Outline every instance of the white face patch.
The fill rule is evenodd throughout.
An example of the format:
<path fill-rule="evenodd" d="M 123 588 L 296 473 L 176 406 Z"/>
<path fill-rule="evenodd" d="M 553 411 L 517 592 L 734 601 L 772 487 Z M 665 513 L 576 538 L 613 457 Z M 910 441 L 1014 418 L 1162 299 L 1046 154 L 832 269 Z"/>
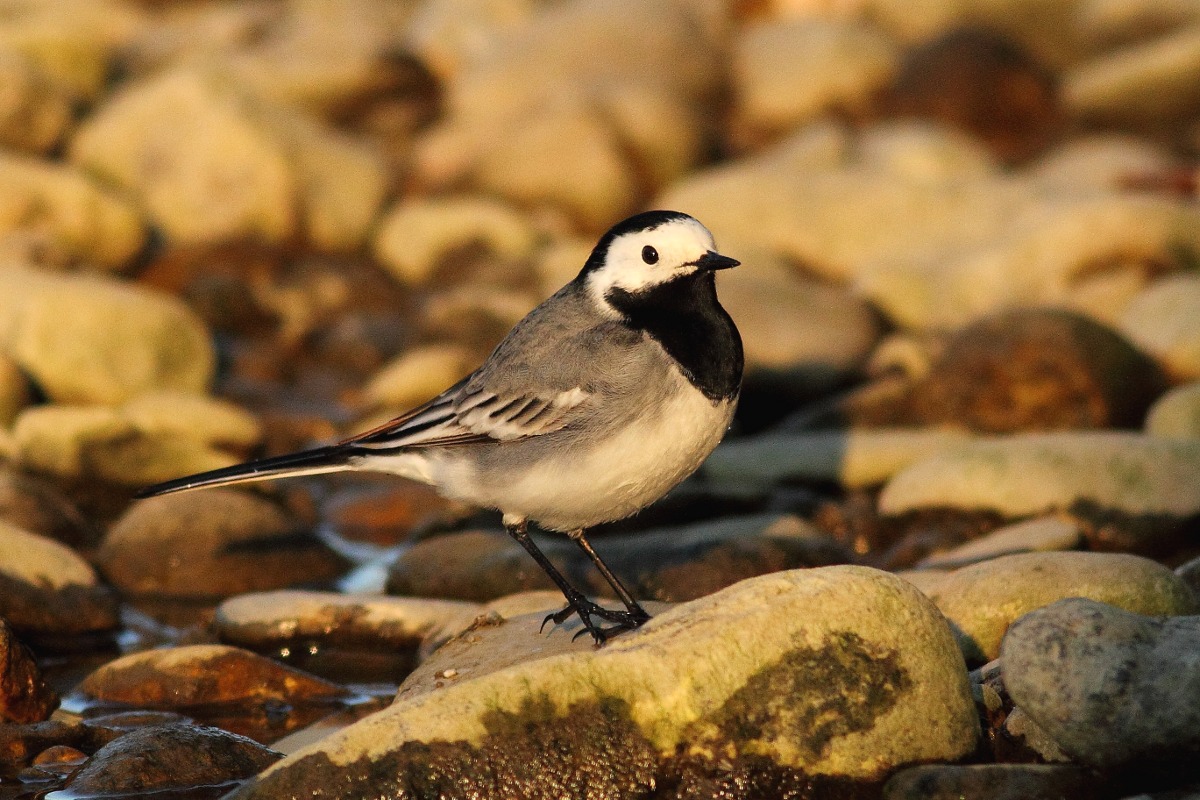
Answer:
<path fill-rule="evenodd" d="M 628 232 L 615 238 L 609 246 L 602 266 L 589 274 L 587 278 L 588 290 L 600 309 L 614 314 L 605 297 L 610 289 L 617 288 L 634 293 L 697 271 L 693 263 L 717 247 L 710 232 L 698 221 L 690 217 L 680 217 L 648 230 Z"/>

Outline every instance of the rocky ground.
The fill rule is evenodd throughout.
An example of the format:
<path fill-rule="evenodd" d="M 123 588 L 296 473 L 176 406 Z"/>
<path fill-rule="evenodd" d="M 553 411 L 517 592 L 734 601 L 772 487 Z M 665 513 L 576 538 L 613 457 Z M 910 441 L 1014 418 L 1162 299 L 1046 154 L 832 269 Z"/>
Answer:
<path fill-rule="evenodd" d="M 0 798 L 73 797 L 271 798 L 1189 798 L 1200 791 L 1200 5 L 1174 0 L 2 0 L 0 37 Z M 735 428 L 697 476 L 636 518 L 596 531 L 595 545 L 656 618 L 596 649 L 573 623 L 540 630 L 562 599 L 491 514 L 444 501 L 425 488 L 370 476 L 330 477 L 131 501 L 138 486 L 360 431 L 426 399 L 474 367 L 515 321 L 578 271 L 600 231 L 631 212 L 656 206 L 693 213 L 744 266 L 722 276 L 719 293 L 744 335 L 749 371 Z M 605 588 L 565 541 L 543 537 L 546 552 L 572 580 L 598 594 Z"/>

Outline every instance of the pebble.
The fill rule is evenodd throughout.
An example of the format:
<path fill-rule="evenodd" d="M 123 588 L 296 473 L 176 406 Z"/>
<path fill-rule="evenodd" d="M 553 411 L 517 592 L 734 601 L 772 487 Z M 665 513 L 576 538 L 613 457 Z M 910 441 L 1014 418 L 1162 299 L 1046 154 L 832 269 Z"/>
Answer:
<path fill-rule="evenodd" d="M 1003 556 L 954 571 L 938 579 L 925 591 L 954 625 L 969 664 L 982 664 L 1000 655 L 1002 637 L 1012 624 L 1025 614 L 1066 597 L 1084 597 L 1118 606 L 1133 612 L 1154 615 L 1196 614 L 1198 600 L 1188 586 L 1169 569 L 1150 559 L 1119 553 L 1040 552 Z"/>
<path fill-rule="evenodd" d="M 1145 420 L 1145 430 L 1148 435 L 1170 438 L 1200 438 L 1200 382 L 1178 386 L 1159 397 L 1149 410 Z"/>
<path fill-rule="evenodd" d="M 0 99 L 0 144 L 11 151 L 32 154 L 45 154 L 54 148 L 62 139 L 72 123 L 72 98 L 68 89 L 57 82 L 28 55 L 4 48 L 0 53 L 0 84 L 6 88 Z"/>
<path fill-rule="evenodd" d="M 320 250 L 351 250 L 362 243 L 383 201 L 386 181 L 382 160 L 368 147 L 293 111 L 247 95 L 228 82 L 194 69 L 171 70 L 124 89 L 87 119 L 71 142 L 71 161 L 119 185 L 136 197 L 170 242 L 185 245 L 251 240 L 282 244 L 299 234 Z"/>
<path fill-rule="evenodd" d="M 143 431 L 119 409 L 102 406 L 65 405 L 32 406 L 20 414 L 13 427 L 18 462 L 30 470 L 68 478 L 98 479 L 118 485 L 139 487 L 188 474 L 230 466 L 241 459 L 212 447 L 188 431 Z"/>
<path fill-rule="evenodd" d="M 34 655 L 15 635 L 7 622 L 0 618 L 0 724 L 27 724 L 46 720 L 58 704 L 58 696 L 45 680 Z"/>
<path fill-rule="evenodd" d="M 483 607 L 473 603 L 398 597 L 341 594 L 328 592 L 282 590 L 273 592 L 244 594 L 226 600 L 217 608 L 213 628 L 223 642 L 263 652 L 304 643 L 314 643 L 318 646 L 413 654 L 431 634 L 464 617 L 483 613 Z"/>
<path fill-rule="evenodd" d="M 125 199 L 94 181 L 82 171 L 66 165 L 45 162 L 28 156 L 0 153 L 0 179 L 6 187 L 6 195 L 0 217 L 0 247 L 12 254 L 24 253 L 36 261 L 61 266 L 84 264 L 114 271 L 125 268 L 147 243 L 148 231 L 138 211 Z"/>
<path fill-rule="evenodd" d="M 1012 626 L 1002 648 L 1004 680 L 1015 703 L 1076 761 L 1094 767 L 1190 761 L 1200 741 L 1200 713 L 1192 699 L 1200 689 L 1193 659 L 1200 642 L 1200 616 L 1156 618 L 1084 598 L 1069 598 L 1024 616 Z"/>
<path fill-rule="evenodd" d="M 898 66 L 897 46 L 874 27 L 854 20 L 829 20 L 814 18 L 766 19 L 743 26 L 734 42 L 732 55 L 733 89 L 737 106 L 736 122 L 749 142 L 774 133 L 787 131 L 832 111 L 861 116 L 868 109 L 875 94 L 887 84 Z"/>
<path fill-rule="evenodd" d="M 75 691 L 87 699 L 148 709 L 185 709 L 221 704 L 259 702 L 271 700 L 292 704 L 307 702 L 327 702 L 348 696 L 346 690 L 334 684 L 240 648 L 223 645 L 186 645 L 141 652 L 123 656 L 100 667 L 83 679 Z"/>
<path fill-rule="evenodd" d="M 971 440 L 956 449 L 919 461 L 893 477 L 878 499 L 881 514 L 894 515 L 925 508 L 990 509 L 1013 518 L 1066 509 L 1082 501 L 1129 515 L 1160 515 L 1183 519 L 1200 512 L 1200 444 L 1191 441 L 1154 438 L 1134 433 L 1103 431 L 1071 433 L 1023 434 L 1003 438 Z"/>
<path fill-rule="evenodd" d="M 171 724 L 146 727 L 129 732 L 98 750 L 74 775 L 63 789 L 69 797 L 88 798 L 142 795 L 148 793 L 216 787 L 232 788 L 240 781 L 254 776 L 279 759 L 282 755 L 250 739 L 213 727 L 183 724 Z"/>
<path fill-rule="evenodd" d="M 959 446 L 969 439 L 964 432 L 930 428 L 881 428 L 875 429 L 840 431 L 816 431 L 801 433 L 769 433 L 731 439 L 721 444 L 705 463 L 703 473 L 709 480 L 732 485 L 770 486 L 789 480 L 831 481 L 850 488 L 866 487 L 882 483 L 911 464 Z"/>
<path fill-rule="evenodd" d="M 920 560 L 916 567 L 930 569 L 953 569 L 1015 553 L 1066 551 L 1079 549 L 1086 542 L 1077 522 L 1058 517 L 1040 517 L 999 528 L 979 538 L 945 551 L 935 553 Z"/>
<path fill-rule="evenodd" d="M 174 389 L 200 393 L 206 388 L 214 373 L 215 359 L 208 331 L 194 314 L 175 297 L 109 278 L 89 275 L 59 275 L 16 267 L 0 269 L 0 345 L 52 401 L 67 403 L 119 403 L 151 389 Z"/>
<path fill-rule="evenodd" d="M 200 394 L 183 392 L 176 390 L 152 390 L 140 394 L 123 404 L 119 412 L 139 430 L 150 435 L 173 435 L 195 440 L 205 444 L 246 450 L 259 443 L 262 438 L 261 426 L 253 415 L 231 402 Z"/>
<path fill-rule="evenodd" d="M 436 689 L 409 697 L 294 754 L 232 795 L 240 800 L 292 796 L 320 787 L 338 787 L 330 797 L 352 797 L 358 784 L 373 775 L 373 790 L 398 794 L 416 790 L 410 769 L 426 774 L 430 763 L 443 765 L 421 792 L 486 791 L 485 786 L 503 785 L 519 795 L 571 793 L 580 784 L 607 794 L 651 792 L 666 772 L 678 769 L 729 794 L 765 770 L 803 785 L 802 775 L 836 775 L 851 781 L 877 780 L 903 763 L 961 758 L 972 750 L 979 730 L 961 657 L 941 616 L 920 594 L 896 577 L 855 566 L 778 573 L 746 581 L 708 598 L 680 606 L 597 649 L 576 642 L 571 652 L 527 661 L 477 677 L 451 675 Z M 479 628 L 475 633 L 538 648 L 545 644 L 532 617 L 524 623 Z M 675 756 L 677 745 L 691 754 Z"/>
<path fill-rule="evenodd" d="M 672 602 L 695 599 L 746 578 L 778 570 L 849 562 L 852 555 L 841 545 L 806 522 L 792 515 L 764 514 L 713 520 L 676 527 L 591 537 L 596 550 L 634 596 Z M 471 531 L 428 539 L 402 554 L 389 570 L 388 592 L 392 594 L 450 598 L 483 602 L 528 589 L 554 589 L 554 585 L 507 534 L 497 532 Z M 611 589 L 579 549 L 563 536 L 538 537 L 539 546 L 568 579 L 586 591 L 609 595 Z"/>
<path fill-rule="evenodd" d="M 982 319 L 952 334 L 929 373 L 914 386 L 910 403 L 916 423 L 930 425 L 954 425 L 989 433 L 1088 428 L 1129 428 L 1139 426 L 1150 404 L 1164 388 L 1164 380 L 1155 363 L 1116 332 L 1086 317 L 1059 310 L 1028 309 L 1007 312 Z"/>
<path fill-rule="evenodd" d="M 447 342 L 414 346 L 386 364 L 369 379 L 362 391 L 363 402 L 370 406 L 407 410 L 427 401 L 468 374 L 478 364 L 471 349 L 458 344 Z"/>
<path fill-rule="evenodd" d="M 65 545 L 0 521 L 0 616 L 18 633 L 31 639 L 113 631 L 118 626 L 117 603 L 113 593 L 99 582 L 95 572 L 88 562 Z"/>
<path fill-rule="evenodd" d="M 381 221 L 374 242 L 374 251 L 379 261 L 398 278 L 408 284 L 421 285 L 431 281 L 439 267 L 452 257 L 465 251 L 479 249 L 498 259 L 517 261 L 530 257 L 537 242 L 535 231 L 526 218 L 509 205 L 486 197 L 463 196 L 442 198 L 404 200 L 388 211 Z"/>
<path fill-rule="evenodd" d="M 33 402 L 33 388 L 28 379 L 13 360 L 4 353 L 0 353 L 0 429 L 10 426 L 13 421 L 21 410 Z"/>
<path fill-rule="evenodd" d="M 346 570 L 348 564 L 278 505 L 254 493 L 217 487 L 200 492 L 175 494 L 151 498 L 134 504 L 109 528 L 96 554 L 97 563 L 109 581 L 128 596 L 212 599 L 248 592 L 330 581 Z"/>
<path fill-rule="evenodd" d="M 1159 360 L 1171 377 L 1180 383 L 1200 378 L 1200 275 L 1180 273 L 1167 276 L 1151 284 L 1130 302 L 1121 318 L 1121 329 L 1134 343 Z"/>
<path fill-rule="evenodd" d="M 16 470 L 0 467 L 0 519 L 28 532 L 74 547 L 92 547 L 99 538 L 99 530 L 51 484 L 45 480 Z"/>

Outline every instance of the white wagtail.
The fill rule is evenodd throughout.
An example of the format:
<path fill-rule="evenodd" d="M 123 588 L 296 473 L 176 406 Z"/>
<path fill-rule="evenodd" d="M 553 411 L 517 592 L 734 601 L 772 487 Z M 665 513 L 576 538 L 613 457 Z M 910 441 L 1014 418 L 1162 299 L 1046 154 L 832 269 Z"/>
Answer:
<path fill-rule="evenodd" d="M 743 353 L 739 332 L 716 298 L 714 272 L 740 263 L 716 252 L 712 234 L 694 218 L 674 211 L 649 211 L 622 221 L 602 236 L 578 276 L 519 322 L 478 370 L 423 405 L 375 429 L 328 446 L 220 469 L 151 486 L 138 494 L 144 497 L 200 487 L 348 470 L 382 471 L 431 484 L 446 496 L 502 511 L 505 527 L 557 584 L 569 602 L 565 609 L 546 618 L 559 624 L 575 612 L 598 644 L 616 632 L 641 625 L 650 617 L 588 544 L 583 529 L 630 516 L 655 501 L 693 472 L 717 445 L 731 421 L 742 381 Z M 527 523 L 532 520 L 549 530 L 565 533 L 585 552 L 627 608 L 613 612 L 590 601 L 564 578 L 529 537 Z M 592 617 L 615 624 L 602 629 Z"/>

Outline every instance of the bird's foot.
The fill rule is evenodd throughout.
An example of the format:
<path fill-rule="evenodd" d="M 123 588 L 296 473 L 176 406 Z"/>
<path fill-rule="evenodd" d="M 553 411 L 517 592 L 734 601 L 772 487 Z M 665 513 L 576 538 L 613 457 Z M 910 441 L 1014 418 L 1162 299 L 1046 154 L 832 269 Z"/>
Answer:
<path fill-rule="evenodd" d="M 579 631 L 574 638 L 587 634 L 591 635 L 598 646 L 621 632 L 639 627 L 651 618 L 640 607 L 635 611 L 620 611 L 608 609 L 582 597 L 569 599 L 566 607 L 545 617 L 542 624 L 542 630 L 548 622 L 553 622 L 557 627 L 573 615 L 578 615 L 584 626 L 584 630 Z M 610 627 L 604 628 L 593 622 L 592 617 L 614 624 Z"/>

